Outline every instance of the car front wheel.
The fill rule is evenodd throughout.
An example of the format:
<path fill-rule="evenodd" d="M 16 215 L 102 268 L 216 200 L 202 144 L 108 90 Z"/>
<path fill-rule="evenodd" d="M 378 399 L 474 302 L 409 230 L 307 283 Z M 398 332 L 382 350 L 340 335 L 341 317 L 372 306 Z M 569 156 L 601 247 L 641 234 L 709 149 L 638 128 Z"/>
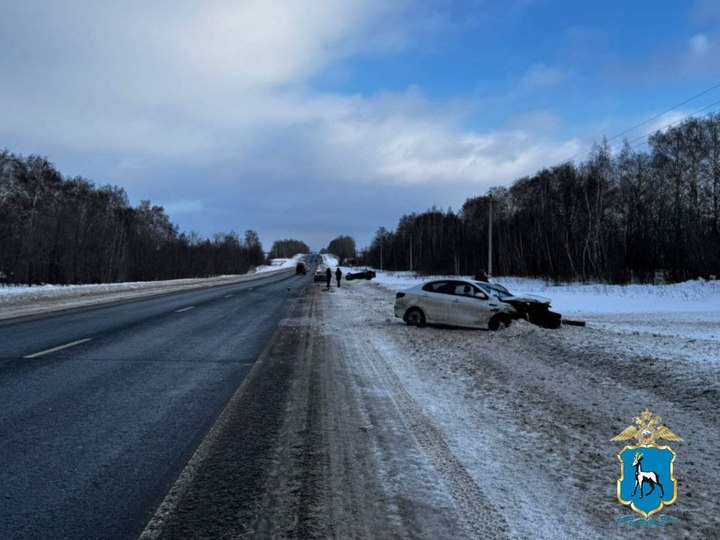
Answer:
<path fill-rule="evenodd" d="M 490 320 L 489 325 L 489 329 L 493 331 L 502 330 L 506 329 L 510 324 L 510 320 L 508 317 L 500 316 L 496 316 Z"/>
<path fill-rule="evenodd" d="M 406 324 L 413 326 L 424 326 L 426 321 L 424 314 L 419 308 L 410 308 L 406 313 L 404 317 Z"/>

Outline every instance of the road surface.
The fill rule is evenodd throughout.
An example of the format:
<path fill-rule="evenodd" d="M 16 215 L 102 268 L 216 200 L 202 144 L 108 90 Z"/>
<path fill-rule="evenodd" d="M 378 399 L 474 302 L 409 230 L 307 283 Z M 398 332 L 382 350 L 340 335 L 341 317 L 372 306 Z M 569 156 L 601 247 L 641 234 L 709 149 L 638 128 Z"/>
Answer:
<path fill-rule="evenodd" d="M 0 538 L 137 538 L 219 414 L 263 350 L 293 299 L 310 281 L 289 273 L 264 280 L 162 296 L 140 301 L 0 325 L 0 534 Z"/>

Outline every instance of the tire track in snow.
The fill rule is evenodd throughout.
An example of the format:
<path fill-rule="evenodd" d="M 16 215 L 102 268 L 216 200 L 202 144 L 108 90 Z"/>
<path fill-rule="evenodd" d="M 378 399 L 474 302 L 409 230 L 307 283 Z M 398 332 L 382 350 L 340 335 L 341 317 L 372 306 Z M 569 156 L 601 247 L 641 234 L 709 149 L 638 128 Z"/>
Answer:
<path fill-rule="evenodd" d="M 372 368 L 390 393 L 391 397 L 407 426 L 433 465 L 455 503 L 455 507 L 464 528 L 471 538 L 506 538 L 509 534 L 507 524 L 461 462 L 455 456 L 440 431 L 436 429 L 407 391 L 384 357 L 367 339 L 360 335 L 353 324 L 346 324 L 344 328 L 351 329 L 345 337 L 348 346 L 357 351 L 359 361 L 366 361 Z"/>

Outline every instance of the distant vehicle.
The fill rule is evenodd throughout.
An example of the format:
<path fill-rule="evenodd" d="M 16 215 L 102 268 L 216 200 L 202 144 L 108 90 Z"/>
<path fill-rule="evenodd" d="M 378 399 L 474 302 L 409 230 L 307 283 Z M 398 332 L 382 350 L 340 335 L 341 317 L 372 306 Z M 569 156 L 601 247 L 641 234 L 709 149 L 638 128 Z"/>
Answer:
<path fill-rule="evenodd" d="M 306 275 L 307 271 L 306 266 L 304 262 L 298 262 L 296 265 L 296 274 L 299 275 Z"/>
<path fill-rule="evenodd" d="M 427 324 L 432 324 L 474 328 L 487 328 L 491 330 L 503 329 L 510 325 L 512 320 L 519 317 L 517 311 L 509 304 L 483 290 L 476 281 L 458 279 L 432 280 L 397 293 L 394 310 L 395 316 L 402 319 L 409 325 L 423 326 Z"/>
<path fill-rule="evenodd" d="M 316 282 L 325 282 L 326 280 L 326 275 L 327 265 L 321 263 L 317 267 L 314 274 L 313 281 Z"/>
<path fill-rule="evenodd" d="M 532 323 L 545 328 L 559 328 L 561 324 L 562 316 L 558 313 L 549 310 L 551 302 L 548 298 L 531 294 L 517 295 L 512 294 L 509 290 L 499 284 L 487 282 L 475 282 L 482 290 L 504 302 L 513 306 L 520 316 Z"/>
<path fill-rule="evenodd" d="M 361 272 L 349 273 L 346 276 L 346 280 L 350 281 L 358 279 L 362 279 L 369 280 L 376 277 L 376 273 L 371 270 L 366 270 Z"/>

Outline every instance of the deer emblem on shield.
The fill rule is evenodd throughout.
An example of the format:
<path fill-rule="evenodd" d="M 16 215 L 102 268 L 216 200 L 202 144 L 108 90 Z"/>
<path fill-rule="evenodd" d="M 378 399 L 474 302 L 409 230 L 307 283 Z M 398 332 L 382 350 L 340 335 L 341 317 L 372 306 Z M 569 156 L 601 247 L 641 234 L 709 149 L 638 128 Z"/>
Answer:
<path fill-rule="evenodd" d="M 645 484 L 649 484 L 651 488 L 647 495 L 651 494 L 654 490 L 655 486 L 659 486 L 661 491 L 661 497 L 664 497 L 664 489 L 659 480 L 659 476 L 657 472 L 645 471 L 642 470 L 642 464 L 643 454 L 639 452 L 636 452 L 632 466 L 635 468 L 635 484 L 632 496 L 634 497 L 639 487 L 640 497 L 642 499 L 644 495 L 643 488 Z"/>

